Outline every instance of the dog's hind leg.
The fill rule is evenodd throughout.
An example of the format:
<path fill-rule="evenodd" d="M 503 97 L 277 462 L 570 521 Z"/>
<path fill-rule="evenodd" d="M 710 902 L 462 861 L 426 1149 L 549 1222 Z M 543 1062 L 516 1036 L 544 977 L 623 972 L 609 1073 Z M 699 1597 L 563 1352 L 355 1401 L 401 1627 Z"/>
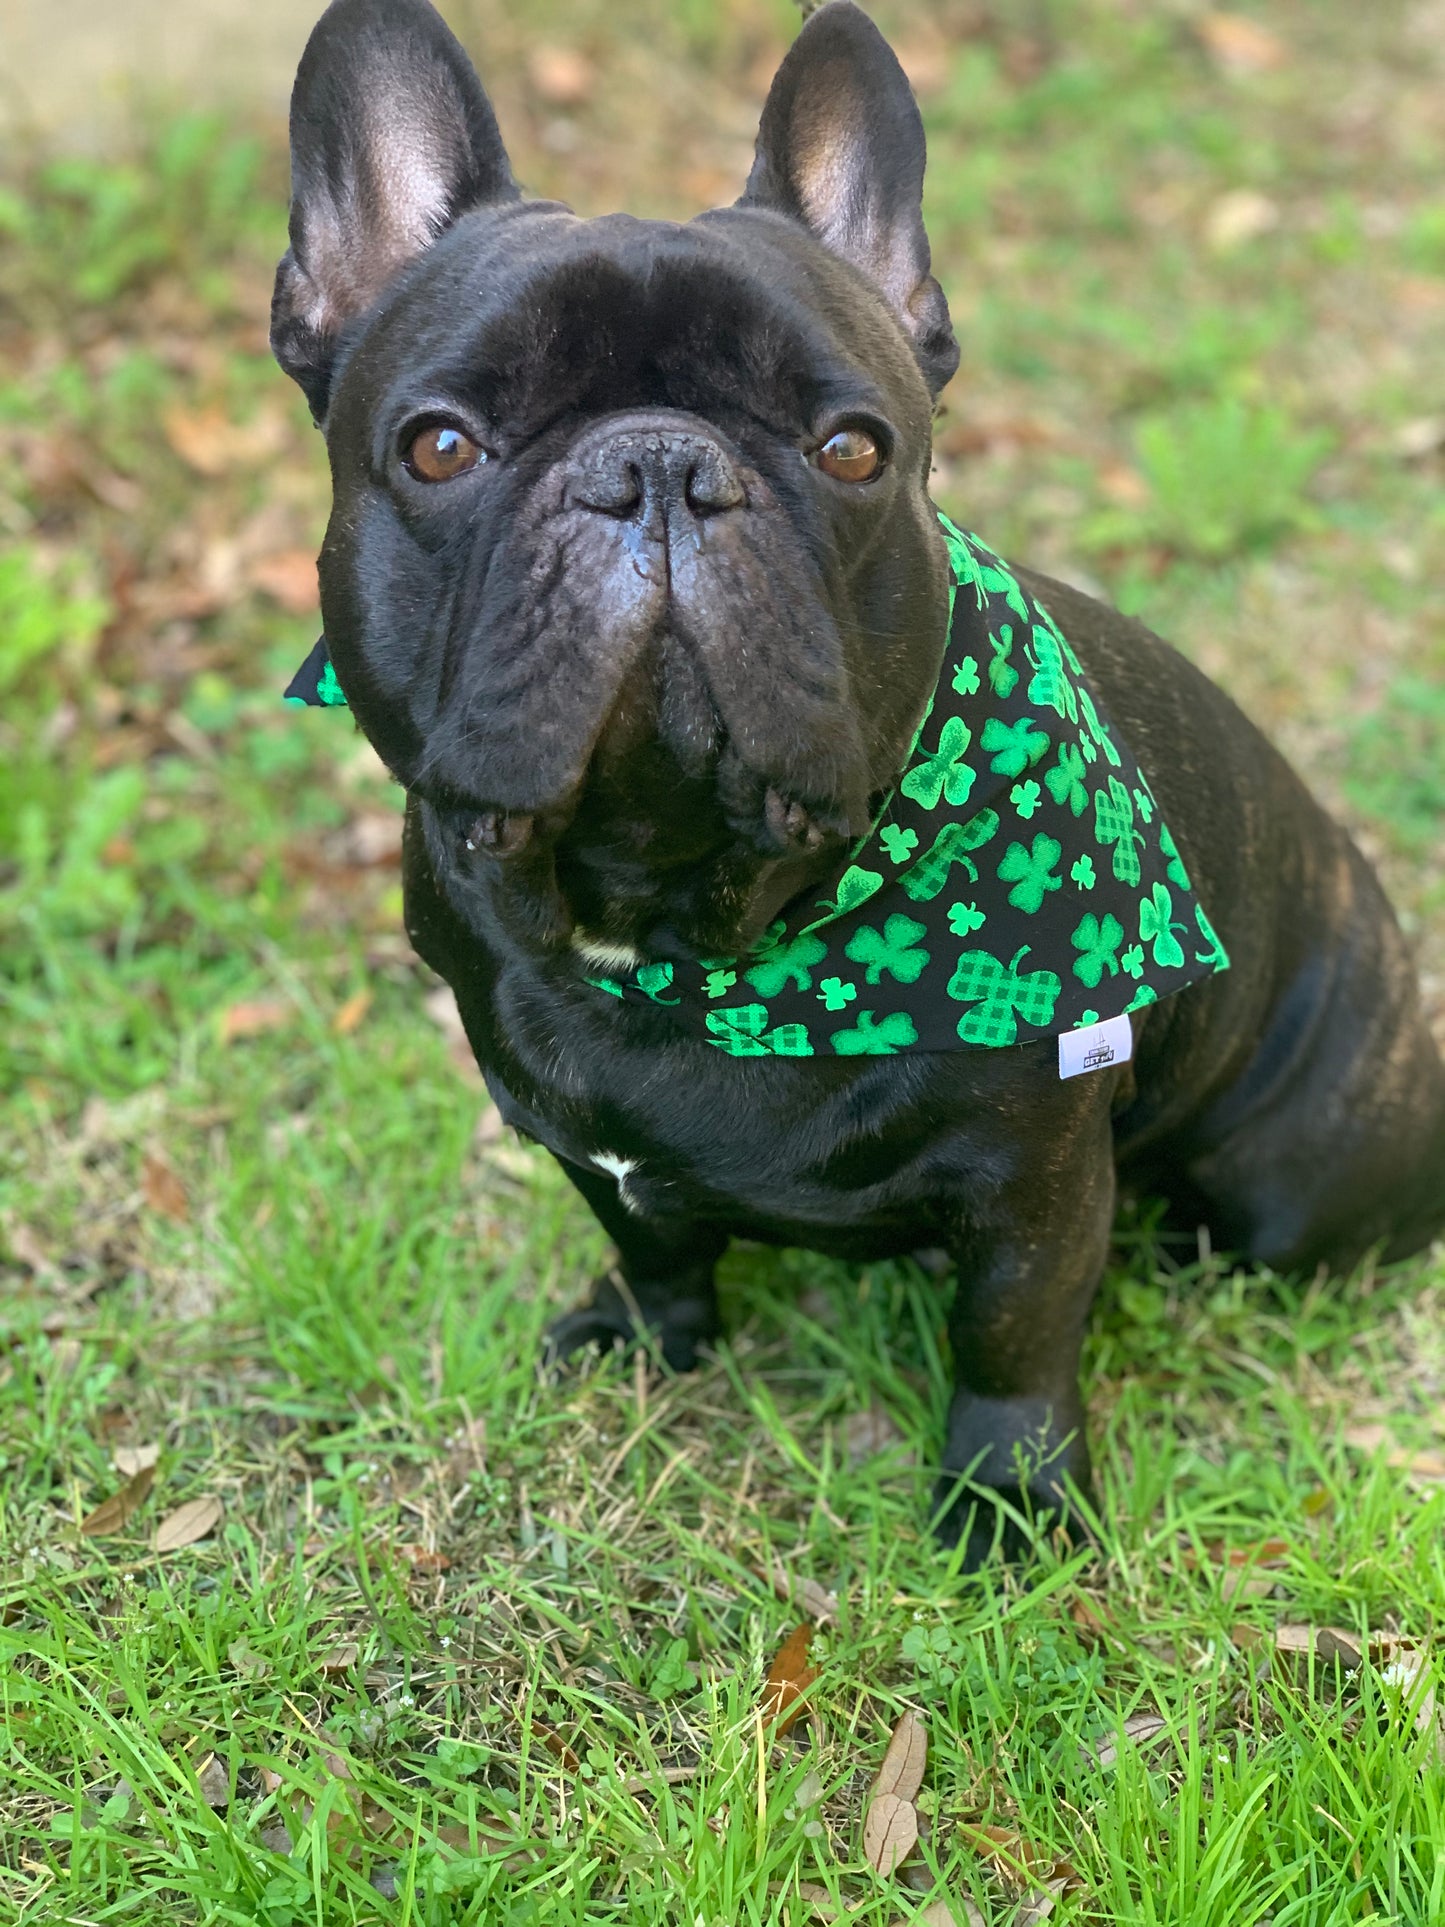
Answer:
<path fill-rule="evenodd" d="M 1371 872 L 1351 849 L 1350 917 L 1334 948 L 1312 951 L 1278 1000 L 1271 1023 L 1243 1076 L 1207 1110 L 1178 1166 L 1186 1187 L 1198 1196 L 1218 1248 L 1284 1272 L 1348 1269 L 1374 1247 L 1389 1261 L 1413 1255 L 1445 1227 L 1445 1070 L 1426 1023 L 1407 946 Z"/>

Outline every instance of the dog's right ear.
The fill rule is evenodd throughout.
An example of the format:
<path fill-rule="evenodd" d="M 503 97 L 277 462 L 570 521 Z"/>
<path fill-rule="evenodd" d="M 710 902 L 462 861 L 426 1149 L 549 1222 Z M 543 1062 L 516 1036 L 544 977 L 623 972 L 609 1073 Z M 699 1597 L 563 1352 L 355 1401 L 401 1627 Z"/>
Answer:
<path fill-rule="evenodd" d="M 279 363 L 301 386 L 319 423 L 326 411 L 336 340 L 348 322 L 369 308 L 399 271 L 469 208 L 519 198 L 492 109 L 466 54 L 428 0 L 334 0 L 311 33 L 300 63 L 291 103 L 291 245 L 278 267 L 271 314 L 271 347 Z"/>

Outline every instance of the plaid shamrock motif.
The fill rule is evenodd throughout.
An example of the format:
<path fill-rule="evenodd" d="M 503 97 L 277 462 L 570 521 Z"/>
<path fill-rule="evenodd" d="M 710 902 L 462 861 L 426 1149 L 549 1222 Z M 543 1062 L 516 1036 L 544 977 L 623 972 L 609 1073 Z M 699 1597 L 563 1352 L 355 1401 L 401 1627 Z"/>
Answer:
<path fill-rule="evenodd" d="M 1143 773 L 1057 624 L 992 549 L 939 514 L 951 566 L 949 634 L 935 689 L 883 811 L 829 879 L 792 901 L 746 957 L 641 965 L 631 973 L 585 979 L 598 993 L 652 1009 L 658 1025 L 683 1026 L 729 1056 L 761 1058 L 1008 1047 L 1136 1010 L 1230 965 L 1225 948 L 1195 895 L 1185 863 Z M 288 700 L 336 707 L 346 702 L 322 638 L 286 692 Z"/>

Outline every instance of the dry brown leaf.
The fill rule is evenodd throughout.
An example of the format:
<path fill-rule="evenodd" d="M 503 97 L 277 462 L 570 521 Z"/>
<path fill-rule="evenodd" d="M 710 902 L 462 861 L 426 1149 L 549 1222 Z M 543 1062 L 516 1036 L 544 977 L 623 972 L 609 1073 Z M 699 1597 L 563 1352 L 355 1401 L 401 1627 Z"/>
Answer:
<path fill-rule="evenodd" d="M 250 586 L 264 594 L 290 614 L 304 615 L 316 610 L 319 604 L 316 554 L 312 549 L 295 548 L 273 553 L 256 559 L 251 565 L 247 577 Z"/>
<path fill-rule="evenodd" d="M 1440 1710 L 1434 1685 L 1428 1682 L 1429 1655 L 1413 1642 L 1388 1635 L 1371 1641 L 1370 1657 L 1383 1682 L 1400 1690 L 1406 1710 L 1412 1713 L 1417 1731 L 1433 1738 L 1432 1757 L 1437 1764 L 1445 1765 L 1445 1714 Z"/>
<path fill-rule="evenodd" d="M 799 1608 L 814 1625 L 827 1624 L 836 1618 L 839 1605 L 837 1592 L 828 1590 L 815 1580 L 790 1574 L 780 1558 L 775 1557 L 768 1569 L 755 1566 L 751 1568 L 755 1576 L 772 1589 L 778 1598 Z"/>
<path fill-rule="evenodd" d="M 1231 1547 L 1222 1542 L 1213 1542 L 1206 1546 L 1202 1556 L 1189 1547 L 1183 1552 L 1181 1562 L 1191 1569 L 1206 1565 L 1233 1568 L 1278 1566 L 1286 1561 L 1292 1549 L 1291 1541 L 1275 1538 L 1240 1547 Z"/>
<path fill-rule="evenodd" d="M 225 1764 L 213 1751 L 196 1770 L 197 1783 L 202 1797 L 212 1809 L 223 1810 L 229 1805 L 230 1796 L 229 1773 Z"/>
<path fill-rule="evenodd" d="M 331 1027 L 334 1034 L 346 1037 L 356 1031 L 366 1016 L 374 1000 L 374 992 L 364 987 L 345 1000 L 333 1017 Z"/>
<path fill-rule="evenodd" d="M 1366 1421 L 1345 1428 L 1342 1435 L 1345 1443 L 1358 1450 L 1371 1454 L 1384 1450 L 1385 1462 L 1390 1467 L 1405 1472 L 1408 1478 L 1428 1487 L 1445 1482 L 1445 1454 L 1431 1450 L 1414 1451 L 1400 1445 L 1387 1425 L 1378 1421 Z"/>
<path fill-rule="evenodd" d="M 1408 460 L 1419 460 L 1430 456 L 1445 448 L 1445 415 L 1433 415 L 1412 418 L 1401 424 L 1394 434 L 1393 443 L 1396 452 Z"/>
<path fill-rule="evenodd" d="M 985 1917 L 966 1895 L 953 1900 L 943 1899 L 933 1902 L 912 1918 L 917 1922 L 923 1923 L 923 1927 L 987 1927 Z"/>
<path fill-rule="evenodd" d="M 1037 1927 L 1052 1916 L 1059 1897 L 1074 1883 L 1067 1876 L 1051 1879 L 1025 1896 L 1014 1921 L 1014 1927 Z"/>
<path fill-rule="evenodd" d="M 184 1185 L 174 1169 L 161 1153 L 151 1152 L 144 1157 L 142 1169 L 142 1189 L 146 1203 L 151 1210 L 175 1222 L 184 1223 L 190 1218 L 189 1200 Z"/>
<path fill-rule="evenodd" d="M 1290 50 L 1282 38 L 1252 19 L 1229 11 L 1213 10 L 1202 15 L 1195 23 L 1195 31 L 1206 50 L 1223 71 L 1239 76 L 1248 76 L 1277 69 L 1288 62 Z"/>
<path fill-rule="evenodd" d="M 1047 1890 L 1036 1897 L 1052 1899 L 1053 1894 L 1083 1885 L 1082 1877 L 1067 1859 L 1053 1859 L 1043 1850 L 1013 1830 L 995 1825 L 962 1824 L 959 1829 L 962 1842 L 1006 1882 L 1019 1886 L 1027 1884 Z"/>
<path fill-rule="evenodd" d="M 1069 1610 L 1070 1619 L 1088 1644 L 1095 1646 L 1107 1644 L 1112 1632 L 1111 1621 L 1100 1603 L 1079 1594 L 1070 1601 Z"/>
<path fill-rule="evenodd" d="M 515 1834 L 505 1833 L 500 1823 L 479 1818 L 474 1828 L 458 1825 L 445 1825 L 434 1830 L 431 1837 L 445 1846 L 463 1855 L 484 1854 L 506 1854 L 505 1866 L 512 1870 L 528 1865 L 537 1858 L 537 1849 L 519 1841 Z"/>
<path fill-rule="evenodd" d="M 158 1444 L 147 1444 L 136 1446 L 117 1446 L 112 1449 L 111 1458 L 114 1469 L 124 1477 L 132 1478 L 141 1471 L 155 1467 L 158 1461 L 160 1448 Z"/>
<path fill-rule="evenodd" d="M 815 1628 L 811 1622 L 803 1621 L 795 1628 L 779 1650 L 769 1669 L 762 1693 L 762 1710 L 765 1719 L 775 1722 L 774 1733 L 780 1737 L 788 1731 L 804 1710 L 803 1697 L 817 1677 L 817 1669 L 808 1664 L 808 1655 Z"/>
<path fill-rule="evenodd" d="M 580 1760 L 570 1745 L 552 1728 L 534 1719 L 531 1728 L 533 1736 L 541 1741 L 570 1775 L 580 1771 Z"/>
<path fill-rule="evenodd" d="M 905 1711 L 896 1724 L 870 1794 L 870 1800 L 890 1793 L 911 1802 L 921 1787 L 927 1762 L 928 1742 L 926 1725 L 917 1713 L 910 1709 Z"/>
<path fill-rule="evenodd" d="M 64 1273 L 49 1255 L 36 1233 L 22 1222 L 7 1227 L 7 1240 L 12 1257 L 46 1283 L 64 1284 Z"/>
<path fill-rule="evenodd" d="M 882 1877 L 890 1877 L 913 1850 L 919 1838 L 918 1812 L 912 1801 L 884 1792 L 871 1800 L 864 1818 L 863 1853 L 872 1868 Z"/>
<path fill-rule="evenodd" d="M 268 1677 L 273 1670 L 271 1661 L 263 1655 L 256 1652 L 244 1638 L 239 1637 L 230 1642 L 227 1648 L 227 1659 L 234 1670 L 244 1678 L 255 1681 Z"/>
<path fill-rule="evenodd" d="M 287 438 L 286 418 L 277 410 L 262 410 L 245 424 L 232 421 L 218 404 L 191 409 L 176 405 L 166 410 L 161 420 L 166 440 L 175 454 L 196 472 L 212 480 L 238 468 L 257 465 L 281 450 Z"/>
<path fill-rule="evenodd" d="M 268 1033 L 284 1028 L 292 1022 L 295 1012 L 292 1004 L 274 999 L 238 1001 L 221 1012 L 218 1021 L 219 1038 L 223 1044 Z"/>
<path fill-rule="evenodd" d="M 1123 1723 L 1122 1739 L 1135 1745 L 1144 1745 L 1165 1730 L 1167 1722 L 1157 1714 L 1140 1713 L 1129 1716 Z M 1112 1767 L 1118 1760 L 1120 1734 L 1106 1734 L 1094 1744 L 1093 1754 L 1102 1767 Z M 1089 1749 L 1081 1747 L 1080 1752 L 1087 1758 Z"/>
<path fill-rule="evenodd" d="M 142 1468 L 129 1478 L 125 1486 L 98 1505 L 81 1520 L 79 1529 L 82 1534 L 92 1537 L 110 1536 L 123 1530 L 136 1510 L 148 1495 L 154 1482 L 155 1472 L 153 1465 Z"/>
<path fill-rule="evenodd" d="M 1338 1663 L 1351 1670 L 1362 1663 L 1364 1648 L 1358 1636 L 1342 1629 L 1295 1624 L 1282 1624 L 1275 1627 L 1272 1636 L 1274 1648 L 1280 1654 L 1297 1657 L 1313 1654 L 1322 1661 Z"/>
<path fill-rule="evenodd" d="M 316 1662 L 319 1671 L 329 1674 L 345 1672 L 354 1666 L 359 1656 L 359 1644 L 354 1641 L 343 1641 L 330 1646 L 320 1654 Z"/>
<path fill-rule="evenodd" d="M 1277 203 L 1255 190 L 1237 189 L 1220 196 L 1210 207 L 1205 217 L 1204 230 L 1207 243 L 1215 252 L 1226 253 L 1273 230 L 1280 224 L 1280 210 Z"/>
<path fill-rule="evenodd" d="M 590 98 L 596 83 L 596 70 L 585 54 L 573 46 L 544 44 L 534 49 L 528 60 L 528 74 L 535 92 L 549 105 L 561 108 L 574 108 L 583 104 Z"/>
<path fill-rule="evenodd" d="M 224 1509 L 220 1500 L 213 1495 L 207 1495 L 184 1503 L 165 1517 L 156 1528 L 153 1548 L 160 1553 L 166 1553 L 186 1547 L 206 1537 L 222 1519 Z"/>
<path fill-rule="evenodd" d="M 402 1543 L 395 1547 L 396 1554 L 408 1563 L 414 1570 L 443 1572 L 449 1569 L 452 1562 L 447 1555 L 439 1551 L 429 1549 L 420 1544 Z"/>

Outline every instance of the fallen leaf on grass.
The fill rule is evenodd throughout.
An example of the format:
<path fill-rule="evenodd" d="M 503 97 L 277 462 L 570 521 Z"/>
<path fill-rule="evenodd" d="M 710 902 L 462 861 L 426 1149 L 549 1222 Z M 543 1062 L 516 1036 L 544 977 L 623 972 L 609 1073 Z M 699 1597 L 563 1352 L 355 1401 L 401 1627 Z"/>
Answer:
<path fill-rule="evenodd" d="M 1068 1878 L 1053 1878 L 1028 1894 L 1015 1917 L 1014 1927 L 1037 1927 L 1052 1916 L 1060 1896 L 1069 1890 L 1071 1882 Z"/>
<path fill-rule="evenodd" d="M 1107 1645 L 1113 1634 L 1112 1624 L 1106 1611 L 1100 1603 L 1078 1594 L 1070 1602 L 1068 1608 L 1070 1619 L 1087 1644 L 1094 1647 Z"/>
<path fill-rule="evenodd" d="M 1205 239 L 1215 252 L 1226 253 L 1271 231 L 1279 225 L 1280 215 L 1278 204 L 1259 192 L 1248 189 L 1237 189 L 1220 196 L 1208 210 L 1205 221 Z"/>
<path fill-rule="evenodd" d="M 225 1764 L 213 1751 L 196 1770 L 197 1784 L 202 1797 L 212 1809 L 223 1810 L 229 1805 L 230 1797 L 229 1773 Z"/>
<path fill-rule="evenodd" d="M 926 1726 L 918 1714 L 910 1709 L 905 1711 L 896 1724 L 870 1795 L 874 1799 L 887 1793 L 912 1802 L 921 1787 L 927 1761 L 928 1743 Z"/>
<path fill-rule="evenodd" d="M 751 1567 L 755 1576 L 770 1587 L 780 1600 L 798 1606 L 814 1625 L 826 1624 L 836 1618 L 839 1602 L 836 1592 L 827 1590 L 817 1581 L 807 1577 L 790 1574 L 780 1558 L 775 1557 L 769 1568 Z"/>
<path fill-rule="evenodd" d="M 247 423 L 233 422 L 221 407 L 214 404 L 193 409 L 177 406 L 166 409 L 161 420 L 165 437 L 173 452 L 197 473 L 214 480 L 237 468 L 256 465 L 280 451 L 287 438 L 287 422 L 279 410 L 263 410 Z"/>
<path fill-rule="evenodd" d="M 222 1519 L 224 1509 L 220 1500 L 212 1494 L 183 1503 L 165 1517 L 157 1527 L 153 1547 L 158 1553 L 167 1553 L 190 1545 L 206 1537 Z"/>
<path fill-rule="evenodd" d="M 1429 1450 L 1413 1451 L 1398 1444 L 1388 1426 L 1378 1422 L 1367 1422 L 1345 1428 L 1342 1435 L 1345 1443 L 1361 1451 L 1372 1454 L 1384 1450 L 1385 1463 L 1393 1469 L 1403 1471 L 1410 1479 L 1430 1488 L 1445 1481 L 1445 1454 Z"/>
<path fill-rule="evenodd" d="M 912 1851 L 919 1838 L 919 1815 L 912 1801 L 893 1793 L 882 1793 L 872 1799 L 865 1815 L 863 1834 L 863 1853 L 872 1868 L 882 1877 L 890 1877 Z"/>
<path fill-rule="evenodd" d="M 528 59 L 528 76 L 535 91 L 544 102 L 555 107 L 570 108 L 580 106 L 590 98 L 596 84 L 596 70 L 591 60 L 578 48 L 560 44 L 544 44 L 535 48 Z"/>
<path fill-rule="evenodd" d="M 1418 460 L 1434 454 L 1445 447 L 1445 416 L 1434 415 L 1412 418 L 1401 425 L 1394 434 L 1393 443 L 1397 452 L 1408 460 Z"/>
<path fill-rule="evenodd" d="M 1129 1716 L 1123 1723 L 1122 1734 L 1106 1734 L 1095 1743 L 1092 1749 L 1081 1747 L 1080 1754 L 1087 1759 L 1091 1751 L 1101 1767 L 1111 1767 L 1117 1763 L 1120 1747 L 1120 1738 L 1137 1746 L 1145 1745 L 1166 1729 L 1167 1721 L 1157 1714 L 1139 1713 Z"/>
<path fill-rule="evenodd" d="M 297 548 L 262 556 L 253 562 L 248 572 L 248 583 L 291 614 L 303 615 L 317 609 L 319 601 L 316 556 L 314 550 Z"/>
<path fill-rule="evenodd" d="M 534 1719 L 530 1728 L 535 1739 L 539 1739 L 558 1761 L 568 1774 L 577 1774 L 580 1770 L 580 1760 L 571 1746 L 554 1730 L 545 1724 Z"/>
<path fill-rule="evenodd" d="M 345 1672 L 354 1666 L 359 1656 L 359 1644 L 354 1641 L 339 1642 L 324 1650 L 318 1657 L 316 1663 L 318 1670 L 328 1674 Z"/>
<path fill-rule="evenodd" d="M 788 1731 L 804 1710 L 804 1696 L 818 1676 L 817 1669 L 807 1662 L 815 1627 L 811 1622 L 803 1621 L 795 1628 L 779 1650 L 768 1671 L 762 1694 L 762 1712 L 765 1719 L 774 1722 L 774 1737 L 780 1737 Z"/>
<path fill-rule="evenodd" d="M 146 1203 L 150 1209 L 175 1222 L 184 1223 L 190 1218 L 189 1200 L 184 1186 L 174 1169 L 161 1153 L 151 1152 L 144 1157 L 142 1169 L 142 1189 Z"/>
<path fill-rule="evenodd" d="M 942 1899 L 934 1902 L 912 1917 L 914 1922 L 922 1923 L 924 1927 L 988 1927 L 984 1916 L 971 1900 L 964 1896 L 960 1896 L 955 1900 Z M 893 1927 L 906 1927 L 906 1922 L 895 1922 Z"/>
<path fill-rule="evenodd" d="M 113 1535 L 123 1530 L 136 1510 L 148 1495 L 154 1482 L 154 1464 L 139 1469 L 119 1491 L 100 1503 L 80 1521 L 79 1531 L 86 1536 L 96 1537 Z"/>
<path fill-rule="evenodd" d="M 1289 47 L 1279 36 L 1250 18 L 1229 11 L 1213 10 L 1202 15 L 1195 23 L 1195 30 L 1203 46 L 1223 71 L 1242 77 L 1278 69 L 1289 60 Z"/>
<path fill-rule="evenodd" d="M 1304 1624 L 1281 1624 L 1274 1628 L 1272 1635 L 1236 1638 L 1236 1644 L 1258 1644 L 1262 1637 L 1271 1639 L 1276 1653 L 1293 1657 L 1306 1657 L 1312 1653 L 1321 1661 L 1341 1664 L 1349 1670 L 1361 1665 L 1366 1647 L 1358 1635 L 1337 1628 L 1312 1626 Z M 1239 1628 L 1239 1633 L 1244 1634 L 1247 1629 Z"/>
<path fill-rule="evenodd" d="M 1382 1683 L 1399 1691 L 1403 1709 L 1413 1714 L 1416 1731 L 1433 1738 L 1432 1754 L 1435 1764 L 1445 1765 L 1445 1716 L 1439 1708 L 1434 1685 L 1428 1682 L 1429 1655 L 1412 1642 L 1386 1636 L 1371 1643 L 1370 1655 Z"/>
<path fill-rule="evenodd" d="M 270 1660 L 255 1651 L 244 1638 L 239 1637 L 228 1644 L 227 1659 L 235 1671 L 247 1680 L 258 1681 L 269 1676 L 273 1669 Z"/>
<path fill-rule="evenodd" d="M 293 1005 L 280 1000 L 262 999 L 236 1002 L 221 1012 L 218 1021 L 219 1040 L 224 1044 L 280 1030 L 291 1023 L 295 1014 Z"/>
<path fill-rule="evenodd" d="M 1225 1600 L 1241 1598 L 1263 1598 L 1271 1594 L 1279 1582 L 1272 1574 L 1286 1564 L 1291 1548 L 1290 1541 L 1275 1538 L 1240 1547 L 1231 1547 L 1222 1542 L 1212 1542 L 1201 1553 L 1190 1547 L 1183 1550 L 1180 1563 L 1187 1569 L 1218 1571 L 1221 1597 Z"/>
<path fill-rule="evenodd" d="M 135 1446 L 117 1446 L 113 1448 L 111 1456 L 114 1469 L 124 1477 L 132 1478 L 144 1470 L 154 1468 L 158 1461 L 160 1447 L 157 1443 Z"/>
<path fill-rule="evenodd" d="M 331 1026 L 333 1033 L 339 1036 L 348 1036 L 357 1030 L 367 1014 L 374 1000 L 374 993 L 369 989 L 363 988 L 345 1000 L 333 1017 Z"/>
<path fill-rule="evenodd" d="M 443 1572 L 449 1569 L 452 1563 L 447 1554 L 413 1543 L 402 1543 L 394 1547 L 395 1553 L 415 1570 Z"/>
<path fill-rule="evenodd" d="M 993 1825 L 962 1824 L 959 1829 L 963 1844 L 1006 1882 L 1015 1886 L 1028 1885 L 1033 1889 L 1028 1898 L 1028 1904 L 1040 1905 L 1046 1900 L 1051 1904 L 1057 1894 L 1083 1886 L 1082 1877 L 1068 1860 L 1055 1858 L 1013 1830 Z M 1046 1912 L 1035 1915 L 1039 1919 L 1046 1918 Z"/>

